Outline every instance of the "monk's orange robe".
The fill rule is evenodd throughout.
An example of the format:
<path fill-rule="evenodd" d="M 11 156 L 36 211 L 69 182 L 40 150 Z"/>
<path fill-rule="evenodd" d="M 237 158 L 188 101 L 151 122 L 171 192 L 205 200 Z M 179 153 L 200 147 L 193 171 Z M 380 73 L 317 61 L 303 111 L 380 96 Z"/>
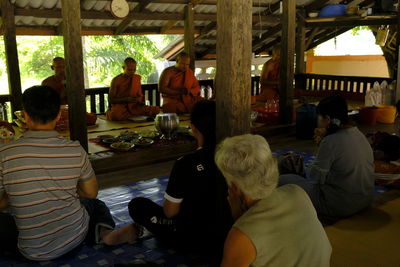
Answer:
<path fill-rule="evenodd" d="M 66 105 L 67 103 L 68 105 L 66 92 L 65 87 L 65 81 L 53 75 L 54 76 L 51 76 L 42 81 L 42 85 L 44 86 L 48 86 L 54 89 L 60 96 L 61 105 Z"/>
<path fill-rule="evenodd" d="M 262 85 L 260 95 L 256 96 L 256 100 L 260 102 L 266 102 L 269 100 L 279 99 L 279 93 L 278 91 L 279 89 L 277 85 L 273 85 L 265 86 Z M 265 64 L 269 64 L 271 65 L 271 69 L 268 74 L 267 79 L 269 81 L 274 81 L 278 82 L 279 81 L 279 77 L 280 65 L 279 61 L 277 61 L 269 62 L 269 61 Z"/>
<path fill-rule="evenodd" d="M 132 76 L 128 76 L 124 74 L 120 74 L 112 80 L 111 86 L 109 94 L 110 98 L 137 97 L 137 103 L 129 103 L 111 104 L 111 108 L 106 112 L 107 119 L 115 121 L 127 120 L 128 118 L 136 116 L 154 116 L 160 112 L 160 108 L 155 106 L 148 106 L 144 105 L 144 98 L 141 86 L 141 76 L 135 74 Z"/>
<path fill-rule="evenodd" d="M 170 95 L 162 92 L 163 104 L 162 109 L 164 113 L 176 113 L 180 114 L 185 113 L 189 113 L 196 102 L 203 100 L 203 98 L 199 96 L 200 94 L 200 87 L 198 82 L 192 70 L 188 69 L 184 72 L 176 72 L 174 67 L 170 67 L 166 69 L 165 68 L 164 72 L 171 72 L 168 84 L 168 88 L 174 90 L 175 88 L 178 92 L 182 88 L 186 88 L 189 94 L 183 95 Z M 159 83 L 162 84 L 162 81 Z"/>

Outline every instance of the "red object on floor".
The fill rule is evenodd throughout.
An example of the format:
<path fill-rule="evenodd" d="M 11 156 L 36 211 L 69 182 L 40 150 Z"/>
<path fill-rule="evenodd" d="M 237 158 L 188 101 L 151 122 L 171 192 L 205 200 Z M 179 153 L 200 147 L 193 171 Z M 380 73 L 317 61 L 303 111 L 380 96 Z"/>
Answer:
<path fill-rule="evenodd" d="M 269 109 L 267 108 L 255 108 L 257 109 L 253 109 L 258 112 L 258 116 L 257 117 L 256 122 L 261 123 L 269 124 L 270 125 L 274 125 L 279 124 L 279 112 L 277 111 L 269 111 Z"/>

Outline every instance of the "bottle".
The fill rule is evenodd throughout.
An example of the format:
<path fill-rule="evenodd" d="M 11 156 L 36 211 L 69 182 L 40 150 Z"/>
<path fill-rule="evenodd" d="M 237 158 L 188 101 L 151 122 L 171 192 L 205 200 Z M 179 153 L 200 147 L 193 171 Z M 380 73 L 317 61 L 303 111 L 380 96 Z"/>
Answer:
<path fill-rule="evenodd" d="M 5 120 L 4 115 L 4 106 L 1 102 L 0 105 L 0 119 L 1 121 Z"/>
<path fill-rule="evenodd" d="M 201 86 L 200 91 L 200 96 L 204 98 L 205 98 L 205 86 Z"/>
<path fill-rule="evenodd" d="M 7 117 L 8 112 L 8 108 L 7 103 L 3 103 L 3 110 L 2 115 L 3 113 L 3 119 L 6 121 L 8 121 L 8 115 Z"/>
<path fill-rule="evenodd" d="M 208 96 L 205 98 L 210 99 L 211 99 L 213 94 L 213 90 L 212 90 L 211 86 L 207 86 L 206 90 L 207 89 L 206 95 Z"/>

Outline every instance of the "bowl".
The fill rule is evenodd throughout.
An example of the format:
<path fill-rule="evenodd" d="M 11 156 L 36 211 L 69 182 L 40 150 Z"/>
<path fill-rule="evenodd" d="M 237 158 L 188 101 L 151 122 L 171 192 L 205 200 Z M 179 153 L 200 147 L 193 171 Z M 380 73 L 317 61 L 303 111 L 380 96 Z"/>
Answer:
<path fill-rule="evenodd" d="M 345 16 L 346 14 L 346 12 L 347 6 L 343 4 L 333 4 L 323 7 L 319 13 L 319 17 L 336 17 Z"/>
<path fill-rule="evenodd" d="M 174 133 L 178 130 L 179 126 L 179 118 L 177 114 L 175 113 L 164 113 L 162 114 L 158 114 L 155 119 L 155 125 L 157 130 L 161 133 L 162 133 L 165 139 L 171 140 Z"/>
<path fill-rule="evenodd" d="M 144 138 L 149 138 L 153 139 L 159 136 L 161 134 L 158 131 L 154 130 L 144 130 L 140 132 L 139 135 Z"/>
<path fill-rule="evenodd" d="M 114 137 L 110 138 L 108 138 L 102 139 L 102 143 L 109 145 L 111 145 L 111 144 L 119 141 L 119 139 Z"/>
<path fill-rule="evenodd" d="M 154 142 L 155 141 L 149 138 L 139 138 L 132 142 L 136 145 L 134 146 L 140 146 L 144 147 L 145 146 L 149 146 L 153 144 Z"/>
<path fill-rule="evenodd" d="M 110 147 L 116 150 L 121 151 L 127 151 L 131 149 L 135 146 L 135 144 L 127 142 L 115 142 L 111 144 Z"/>

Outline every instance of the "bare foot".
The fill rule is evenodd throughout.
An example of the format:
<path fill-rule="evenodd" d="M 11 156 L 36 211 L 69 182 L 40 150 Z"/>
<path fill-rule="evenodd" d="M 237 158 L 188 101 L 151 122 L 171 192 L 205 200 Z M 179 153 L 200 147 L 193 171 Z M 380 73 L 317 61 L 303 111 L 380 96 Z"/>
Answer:
<path fill-rule="evenodd" d="M 129 224 L 114 230 L 110 230 L 102 227 L 100 231 L 101 238 L 107 246 L 108 245 L 117 245 L 125 243 L 131 243 L 135 241 L 138 237 L 138 230 L 134 224 Z"/>

